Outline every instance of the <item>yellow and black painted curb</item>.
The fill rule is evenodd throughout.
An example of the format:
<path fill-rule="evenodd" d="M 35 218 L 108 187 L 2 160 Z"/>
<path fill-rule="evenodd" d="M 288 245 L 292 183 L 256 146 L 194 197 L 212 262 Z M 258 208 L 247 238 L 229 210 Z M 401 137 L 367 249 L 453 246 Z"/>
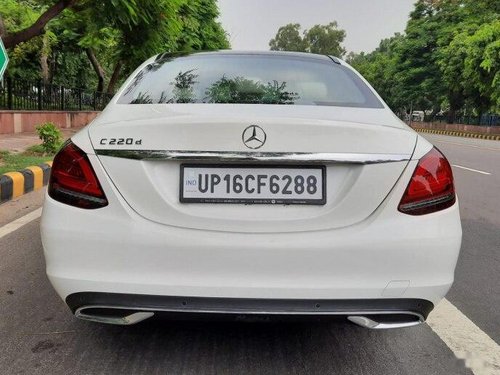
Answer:
<path fill-rule="evenodd" d="M 443 130 L 432 129 L 414 128 L 415 131 L 420 132 L 435 134 L 463 137 L 482 139 L 493 140 L 500 140 L 500 135 L 483 134 L 477 133 L 472 133 L 459 131 Z"/>
<path fill-rule="evenodd" d="M 41 188 L 48 183 L 52 164 L 51 160 L 36 166 L 31 166 L 19 171 L 5 173 L 0 176 L 0 204 L 12 199 L 14 199 L 24 194 Z"/>

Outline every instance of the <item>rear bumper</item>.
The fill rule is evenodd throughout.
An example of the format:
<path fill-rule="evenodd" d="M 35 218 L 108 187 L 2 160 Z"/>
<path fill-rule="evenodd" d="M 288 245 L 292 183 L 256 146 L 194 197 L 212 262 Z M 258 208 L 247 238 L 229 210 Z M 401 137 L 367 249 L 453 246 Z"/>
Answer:
<path fill-rule="evenodd" d="M 388 328 L 410 326 L 423 322 L 434 307 L 431 302 L 419 299 L 367 299 L 359 300 L 355 299 L 335 300 L 315 299 L 264 299 L 218 298 L 167 296 L 109 293 L 82 292 L 68 295 L 66 302 L 74 314 L 81 319 L 100 322 L 125 325 L 133 324 L 151 317 L 155 314 L 188 314 L 204 318 L 211 317 L 215 314 L 244 320 L 246 316 L 299 317 L 309 316 L 322 317 L 344 316 L 353 322 L 369 328 Z M 365 324 L 368 320 L 377 324 L 370 326 Z"/>
<path fill-rule="evenodd" d="M 48 277 L 62 299 L 80 292 L 87 292 L 189 298 L 195 297 L 233 299 L 326 301 L 349 300 L 391 300 L 396 299 L 425 300 L 435 305 L 447 292 L 453 282 L 455 268 L 461 243 L 461 230 L 458 203 L 446 210 L 423 216 L 410 216 L 398 212 L 397 207 L 406 185 L 398 184 L 394 190 L 371 216 L 358 224 L 336 229 L 298 232 L 246 233 L 191 229 L 155 223 L 142 217 L 133 211 L 103 174 L 97 169 L 99 179 L 106 189 L 109 205 L 99 210 L 83 210 L 57 202 L 47 196 L 44 206 L 41 228 Z"/>
<path fill-rule="evenodd" d="M 413 222 L 422 218 L 408 217 L 408 220 L 374 220 L 347 228 L 320 232 L 250 234 L 201 231 L 165 226 L 148 221 L 132 212 L 115 213 L 105 207 L 97 216 L 95 212 L 81 210 L 56 202 L 47 196 L 44 208 L 41 227 L 48 277 L 61 297 L 80 292 L 93 292 L 194 297 L 278 299 L 375 299 L 398 298 L 423 299 L 436 304 L 448 291 L 452 283 L 461 240 L 461 232 L 457 205 L 445 211 L 427 216 L 420 225 Z"/>

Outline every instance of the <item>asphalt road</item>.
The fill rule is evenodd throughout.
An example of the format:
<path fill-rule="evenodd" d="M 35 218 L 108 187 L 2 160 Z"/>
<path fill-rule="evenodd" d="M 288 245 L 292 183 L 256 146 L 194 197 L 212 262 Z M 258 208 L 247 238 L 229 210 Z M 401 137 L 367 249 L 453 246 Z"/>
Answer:
<path fill-rule="evenodd" d="M 459 199 L 463 233 L 463 241 L 460 256 L 455 275 L 455 282 L 447 297 L 457 307 L 477 325 L 499 344 L 500 342 L 500 142 L 465 138 L 429 135 L 425 137 L 436 145 L 447 157 L 452 165 Z M 464 168 L 475 169 L 473 171 Z"/>
<path fill-rule="evenodd" d="M 342 322 L 302 323 L 254 323 L 147 321 L 137 326 L 121 327 L 100 325 L 75 319 L 53 290 L 46 279 L 37 219 L 0 238 L 0 374 L 206 374 L 427 374 L 473 374 L 428 324 L 407 329 L 384 331 L 370 331 Z M 463 220 L 464 240 L 456 275 L 456 281 L 447 299 L 498 344 L 500 340 L 500 215 L 500 142 L 474 140 L 454 137 L 427 136 L 447 155 L 454 167 Z M 0 207 L 0 228 L 41 205 L 43 193 L 35 192 Z"/>

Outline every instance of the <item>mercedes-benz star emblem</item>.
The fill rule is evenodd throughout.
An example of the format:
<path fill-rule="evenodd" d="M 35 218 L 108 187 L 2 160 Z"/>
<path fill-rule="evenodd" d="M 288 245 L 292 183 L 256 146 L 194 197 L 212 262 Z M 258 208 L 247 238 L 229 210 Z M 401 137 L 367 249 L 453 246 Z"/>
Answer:
<path fill-rule="evenodd" d="M 243 142 L 248 148 L 253 149 L 257 149 L 263 146 L 266 140 L 266 134 L 262 128 L 256 125 L 250 125 L 243 131 L 242 138 Z"/>

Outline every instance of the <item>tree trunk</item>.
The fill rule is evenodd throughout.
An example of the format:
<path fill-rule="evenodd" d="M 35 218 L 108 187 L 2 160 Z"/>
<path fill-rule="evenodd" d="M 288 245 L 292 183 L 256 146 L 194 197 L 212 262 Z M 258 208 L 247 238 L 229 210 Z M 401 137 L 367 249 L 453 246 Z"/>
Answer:
<path fill-rule="evenodd" d="M 41 72 L 42 79 L 44 84 L 48 84 L 50 79 L 49 75 L 48 56 L 48 38 L 44 36 L 43 39 L 43 46 L 41 50 L 40 58 Z"/>
<path fill-rule="evenodd" d="M 87 56 L 89 59 L 91 63 L 94 70 L 98 77 L 98 85 L 96 91 L 99 92 L 103 92 L 104 88 L 105 73 L 102 67 L 99 63 L 92 49 L 87 47 L 86 52 Z"/>
<path fill-rule="evenodd" d="M 47 9 L 32 25 L 24 29 L 12 34 L 8 34 L 3 37 L 3 41 L 6 48 L 10 48 L 14 47 L 20 43 L 25 42 L 33 38 L 42 34 L 47 23 L 51 20 L 56 17 L 65 9 L 72 6 L 77 0 L 60 0 Z"/>
<path fill-rule="evenodd" d="M 109 94 L 113 94 L 115 91 L 115 87 L 120 75 L 123 64 L 122 61 L 118 61 L 115 66 L 113 73 L 108 85 L 107 92 Z"/>
<path fill-rule="evenodd" d="M 53 50 L 49 60 L 49 74 L 50 84 L 54 84 L 53 83 L 54 76 L 58 73 L 57 72 L 58 67 L 56 63 L 57 61 L 58 52 L 57 50 Z M 63 64 L 66 64 L 66 62 L 67 61 L 63 60 Z"/>
<path fill-rule="evenodd" d="M 447 123 L 449 124 L 453 124 L 455 122 L 456 112 L 455 108 L 450 108 L 447 114 Z"/>

